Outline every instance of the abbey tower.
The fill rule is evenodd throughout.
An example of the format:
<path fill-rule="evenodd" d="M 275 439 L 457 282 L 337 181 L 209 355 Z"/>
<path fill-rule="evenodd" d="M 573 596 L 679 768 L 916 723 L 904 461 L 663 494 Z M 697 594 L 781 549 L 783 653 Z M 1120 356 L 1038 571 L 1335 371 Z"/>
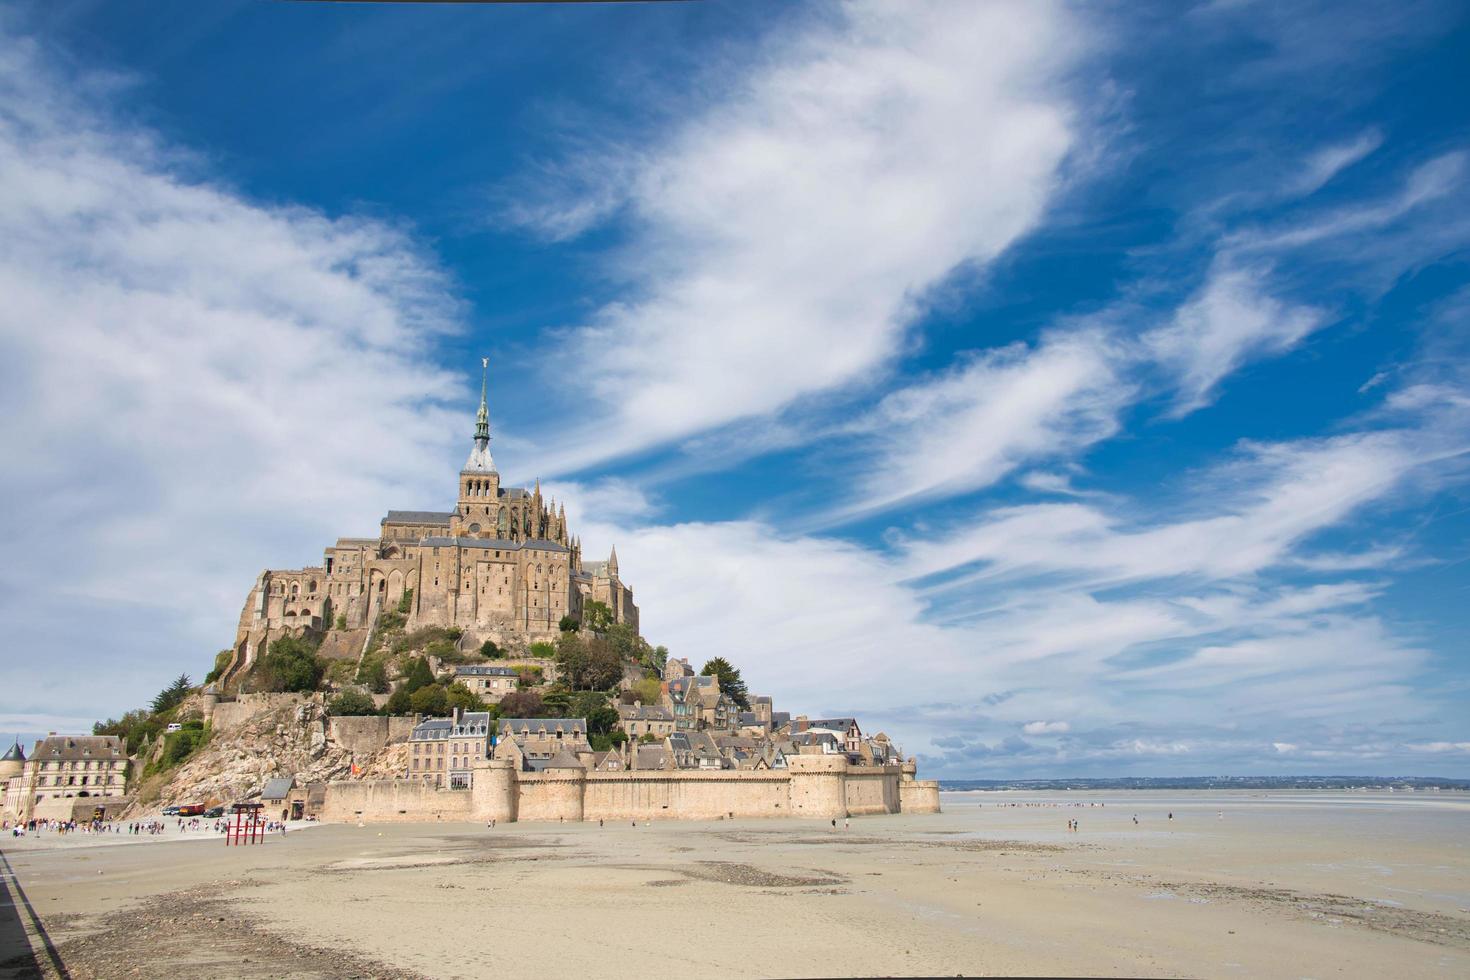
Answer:
<path fill-rule="evenodd" d="M 410 630 L 425 626 L 454 626 L 463 630 L 463 646 L 477 646 L 486 639 L 510 645 L 556 636 L 563 616 L 581 619 L 584 602 L 597 601 L 610 607 L 614 621 L 639 627 L 632 590 L 619 577 L 615 548 L 606 562 L 583 563 L 580 541 L 569 531 L 564 507 L 542 497 L 539 479 L 533 488 L 503 487 L 492 455 L 486 383 L 484 376 L 471 451 L 459 475 L 457 502 L 453 511 L 388 511 L 375 538 L 340 538 L 325 550 L 322 566 L 262 571 L 249 594 L 238 627 L 233 660 L 221 680 L 231 685 L 263 654 L 269 641 L 285 634 L 318 633 L 335 656 L 357 656 L 377 618 L 386 611 L 402 612 Z"/>

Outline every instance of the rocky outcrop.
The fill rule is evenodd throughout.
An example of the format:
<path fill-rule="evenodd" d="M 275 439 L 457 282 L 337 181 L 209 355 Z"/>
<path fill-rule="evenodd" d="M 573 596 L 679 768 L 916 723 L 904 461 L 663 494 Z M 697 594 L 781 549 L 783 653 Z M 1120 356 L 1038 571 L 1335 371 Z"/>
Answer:
<path fill-rule="evenodd" d="M 353 778 L 353 762 L 360 768 L 356 778 L 365 778 L 370 771 L 378 778 L 402 773 L 407 745 L 390 745 L 366 759 L 328 738 L 328 718 L 320 701 L 314 698 L 262 705 L 259 711 L 223 730 L 214 730 L 209 741 L 169 775 L 158 796 L 146 809 L 180 803 L 228 804 L 258 793 L 266 780 L 277 775 L 294 775 L 298 784 Z"/>

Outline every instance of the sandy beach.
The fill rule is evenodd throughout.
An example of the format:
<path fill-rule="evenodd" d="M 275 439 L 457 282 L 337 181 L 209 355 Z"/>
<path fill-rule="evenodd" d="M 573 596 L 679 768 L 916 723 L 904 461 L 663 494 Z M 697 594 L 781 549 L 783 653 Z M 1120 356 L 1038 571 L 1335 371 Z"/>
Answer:
<path fill-rule="evenodd" d="M 1470 798 L 1463 794 L 1231 793 L 946 793 L 943 815 L 853 818 L 850 827 L 787 820 L 604 826 L 582 824 L 314 826 L 251 847 L 228 848 L 216 837 L 102 843 L 86 837 L 3 840 L 10 895 L 2 976 L 156 977 L 211 973 L 247 977 L 683 976 L 1080 975 L 1198 976 L 1470 976 Z"/>

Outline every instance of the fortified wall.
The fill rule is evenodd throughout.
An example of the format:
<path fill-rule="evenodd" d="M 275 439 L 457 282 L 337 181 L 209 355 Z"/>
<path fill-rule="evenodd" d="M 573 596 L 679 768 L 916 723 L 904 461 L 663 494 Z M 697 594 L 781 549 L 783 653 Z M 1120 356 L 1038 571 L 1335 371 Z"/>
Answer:
<path fill-rule="evenodd" d="M 471 789 L 440 789 L 412 779 L 330 782 L 322 812 L 323 820 L 346 822 L 498 821 L 697 820 L 772 817 L 804 817 L 824 820 L 878 813 L 935 813 L 939 811 L 939 782 L 915 779 L 916 766 L 851 767 L 843 756 L 791 756 L 787 770 L 653 771 L 588 772 L 581 769 L 551 769 L 537 773 L 518 772 L 509 760 L 483 760 L 476 765 Z"/>

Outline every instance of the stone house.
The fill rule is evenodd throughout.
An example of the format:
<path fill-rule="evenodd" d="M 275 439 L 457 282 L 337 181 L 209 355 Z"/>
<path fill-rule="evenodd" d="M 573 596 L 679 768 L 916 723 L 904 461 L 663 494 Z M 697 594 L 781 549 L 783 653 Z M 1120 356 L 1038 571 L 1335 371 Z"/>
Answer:
<path fill-rule="evenodd" d="M 18 742 L 6 756 L 12 770 L 17 760 L 23 764 L 22 772 L 8 781 L 6 788 L 6 815 L 29 820 L 37 805 L 47 800 L 62 798 L 120 797 L 126 794 L 129 761 L 122 738 L 115 736 L 60 736 L 52 734 L 36 743 L 28 759 L 19 751 Z"/>
<path fill-rule="evenodd" d="M 474 664 L 454 666 L 452 673 L 454 682 L 461 683 L 487 703 L 497 703 L 507 694 L 516 691 L 520 672 L 510 666 Z"/>
<path fill-rule="evenodd" d="M 456 708 L 452 717 L 425 719 L 414 726 L 410 735 L 407 777 L 454 789 L 470 788 L 475 762 L 490 757 L 492 733 L 491 718 L 489 712 L 464 712 Z"/>
<path fill-rule="evenodd" d="M 565 751 L 574 757 L 580 753 L 591 753 L 585 718 L 536 718 L 532 719 L 501 719 L 497 727 L 492 757 L 512 761 L 521 771 L 540 771 L 550 766 Z"/>
<path fill-rule="evenodd" d="M 645 735 L 654 735 L 661 739 L 675 731 L 675 720 L 671 710 L 662 706 L 647 706 L 636 700 L 632 705 L 619 705 L 617 709 L 619 716 L 618 728 L 635 740 Z"/>

